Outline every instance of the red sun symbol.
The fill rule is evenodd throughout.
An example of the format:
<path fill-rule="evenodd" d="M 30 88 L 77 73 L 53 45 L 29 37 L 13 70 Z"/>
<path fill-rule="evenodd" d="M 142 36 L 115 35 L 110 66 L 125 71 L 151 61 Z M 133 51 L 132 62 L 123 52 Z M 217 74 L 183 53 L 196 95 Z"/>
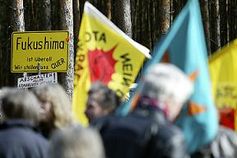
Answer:
<path fill-rule="evenodd" d="M 90 71 L 90 77 L 92 82 L 96 81 L 98 80 L 107 85 L 108 83 L 111 79 L 112 75 L 115 71 L 114 69 L 116 61 L 116 60 L 113 59 L 113 53 L 116 47 L 115 45 L 113 48 L 107 51 L 101 50 L 96 48 L 95 50 L 88 50 L 88 54 Z"/>

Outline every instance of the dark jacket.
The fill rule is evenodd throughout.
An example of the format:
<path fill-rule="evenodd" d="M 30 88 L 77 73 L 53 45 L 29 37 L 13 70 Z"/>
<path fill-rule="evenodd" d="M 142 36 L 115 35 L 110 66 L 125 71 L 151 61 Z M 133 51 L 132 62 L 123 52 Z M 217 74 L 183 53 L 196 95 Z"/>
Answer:
<path fill-rule="evenodd" d="M 92 126 L 98 128 L 101 134 L 104 144 L 106 152 L 106 156 L 109 158 L 173 158 L 186 158 L 186 149 L 183 136 L 179 129 L 173 125 L 166 119 L 161 111 L 155 109 L 149 108 L 137 108 L 135 111 L 129 114 L 125 117 L 121 117 L 112 115 L 107 117 L 101 118 L 92 123 Z"/>
<path fill-rule="evenodd" d="M 48 150 L 49 146 L 48 141 L 35 131 L 32 124 L 30 122 L 23 120 L 8 120 L 0 125 L 0 158 L 47 158 L 48 156 Z"/>
<path fill-rule="evenodd" d="M 208 145 L 203 147 L 203 148 L 196 152 L 191 155 L 191 158 L 237 158 L 237 134 L 233 131 L 232 130 L 221 126 L 219 129 L 218 133 L 214 140 L 213 140 L 211 144 Z"/>

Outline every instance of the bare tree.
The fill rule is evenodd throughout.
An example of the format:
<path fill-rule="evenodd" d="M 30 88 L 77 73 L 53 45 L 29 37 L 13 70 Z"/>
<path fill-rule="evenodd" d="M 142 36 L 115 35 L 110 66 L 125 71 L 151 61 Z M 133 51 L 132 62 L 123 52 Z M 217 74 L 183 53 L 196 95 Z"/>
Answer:
<path fill-rule="evenodd" d="M 110 19 L 111 21 L 112 15 L 112 5 L 111 0 L 107 0 L 106 7 L 107 5 L 107 15 L 108 19 Z"/>
<path fill-rule="evenodd" d="M 231 21 L 230 14 L 230 1 L 232 0 L 226 0 L 226 14 L 227 18 L 226 16 L 227 22 L 226 20 L 227 24 L 226 23 L 227 27 L 227 36 L 226 39 L 227 37 L 227 42 L 231 41 L 230 40 L 230 19 Z"/>
<path fill-rule="evenodd" d="M 74 29 L 73 27 L 74 33 L 74 44 L 75 48 L 74 51 L 76 51 L 77 47 L 76 49 L 78 41 L 79 29 L 81 20 L 81 16 L 80 11 L 81 11 L 80 6 L 81 5 L 79 1 L 80 0 L 73 0 L 73 14 L 74 20 L 73 18 L 74 22 Z"/>
<path fill-rule="evenodd" d="M 61 13 L 60 7 L 61 9 L 60 2 L 59 0 L 51 0 L 51 21 L 52 29 L 55 30 L 59 30 L 61 29 L 61 25 L 60 23 L 61 19 L 61 15 L 60 11 Z"/>
<path fill-rule="evenodd" d="M 171 13 L 170 6 L 170 0 L 161 0 L 160 3 L 159 12 L 160 10 L 160 32 L 161 34 L 165 34 L 170 26 L 170 11 Z"/>
<path fill-rule="evenodd" d="M 139 11 L 139 7 L 140 5 L 139 0 L 131 0 L 131 13 L 132 29 L 133 32 L 132 36 L 136 41 L 140 42 L 140 34 L 141 26 L 141 22 L 140 18 L 137 18 L 141 16 L 141 13 Z"/>
<path fill-rule="evenodd" d="M 69 32 L 69 54 L 68 61 L 69 59 L 68 65 L 68 69 L 66 74 L 62 74 L 61 78 L 62 84 L 70 97 L 72 97 L 73 89 L 74 68 L 74 45 L 73 41 L 74 37 L 73 24 L 73 1 L 71 0 L 60 0 L 60 4 L 61 12 L 60 11 L 61 18 L 61 29 L 68 30 Z"/>
<path fill-rule="evenodd" d="M 139 6 L 141 14 L 140 19 L 141 21 L 140 26 L 141 24 L 141 31 L 140 29 L 141 33 L 140 31 L 141 35 L 140 34 L 141 38 L 141 41 L 145 46 L 150 47 L 151 45 L 151 38 L 149 33 L 148 32 L 148 28 L 151 29 L 148 27 L 146 26 L 149 26 L 149 20 L 150 18 L 148 10 L 149 10 L 148 5 L 145 4 L 148 2 L 141 0 L 140 0 L 140 4 L 139 5 L 141 6 Z"/>
<path fill-rule="evenodd" d="M 89 0 L 90 4 L 91 3 L 101 12 L 108 18 L 111 19 L 111 13 L 112 5 L 111 0 Z M 113 1 L 113 4 L 117 2 L 115 1 Z M 80 2 L 82 1 L 86 1 L 84 0 L 80 0 Z"/>
<path fill-rule="evenodd" d="M 231 41 L 237 38 L 237 0 L 229 0 L 229 21 L 230 37 L 230 41 Z"/>
<path fill-rule="evenodd" d="M 220 8 L 219 6 L 220 22 L 220 38 L 221 46 L 224 46 L 227 42 L 227 9 L 228 9 L 226 4 L 226 0 L 219 0 L 219 4 Z"/>
<path fill-rule="evenodd" d="M 34 0 L 25 0 L 23 1 L 24 5 L 23 3 L 24 7 L 24 14 L 25 26 L 25 30 L 29 31 L 34 30 L 36 30 L 37 26 L 37 23 L 35 15 L 35 10 L 34 8 L 38 6 L 34 6 Z"/>
<path fill-rule="evenodd" d="M 157 17 L 159 17 L 159 2 L 157 1 L 152 1 L 152 8 L 151 6 L 152 12 L 152 19 L 151 23 L 152 29 L 151 33 L 152 35 L 152 42 L 153 44 L 151 48 L 153 48 L 153 46 L 158 40 L 161 36 L 159 28 L 158 30 L 157 28 L 159 25 L 159 20 L 157 20 Z"/>
<path fill-rule="evenodd" d="M 12 0 L 11 7 L 12 15 L 11 22 L 11 26 L 13 31 L 24 31 L 25 29 L 24 15 L 24 11 L 23 0 Z"/>
<path fill-rule="evenodd" d="M 134 28 L 134 37 L 136 37 L 135 39 L 140 43 L 141 43 L 147 47 L 151 48 L 152 46 L 152 37 L 151 33 L 150 33 L 152 29 L 151 22 L 150 22 L 152 18 L 152 12 L 150 12 L 151 6 L 152 6 L 152 2 L 151 0 L 145 1 L 141 0 L 137 0 L 136 2 L 135 0 L 136 6 L 135 11 L 136 15 L 134 23 L 133 22 Z"/>
<path fill-rule="evenodd" d="M 35 8 L 34 6 L 35 12 L 34 12 L 36 15 L 36 21 L 37 29 L 40 30 L 51 30 L 52 26 L 51 21 L 51 1 L 49 0 L 37 0 L 33 2 L 35 3 L 34 4 Z"/>
<path fill-rule="evenodd" d="M 178 14 L 179 14 L 183 7 L 186 3 L 187 0 L 173 0 L 171 1 L 172 5 L 171 3 L 172 7 L 171 6 L 172 10 L 172 22 Z"/>
<path fill-rule="evenodd" d="M 209 28 L 210 30 L 209 17 L 209 13 L 208 4 L 208 0 L 202 0 L 200 4 L 201 5 L 201 9 L 203 22 L 204 28 L 206 39 L 208 52 L 211 53 L 210 42 L 210 32 Z"/>
<path fill-rule="evenodd" d="M 113 9 L 112 16 L 112 21 L 122 30 L 129 36 L 132 37 L 132 28 L 131 17 L 130 0 L 115 0 L 117 1 L 113 1 L 112 11 Z"/>
<path fill-rule="evenodd" d="M 11 38 L 11 33 L 14 31 L 24 31 L 25 29 L 24 15 L 24 11 L 23 0 L 11 0 L 9 6 L 10 24 L 10 28 L 8 34 L 8 39 L 12 39 Z M 11 52 L 10 45 L 10 40 L 8 42 L 8 47 L 5 53 L 4 51 L 4 53 L 7 57 L 6 56 L 6 61 L 8 61 L 6 65 L 9 71 L 8 76 L 8 81 L 7 79 L 8 85 L 15 86 L 16 86 L 17 83 L 16 82 L 18 77 L 21 75 L 15 74 L 10 73 L 10 61 L 11 60 L 10 55 L 10 50 Z"/>
<path fill-rule="evenodd" d="M 6 9 L 7 4 L 5 0 L 0 0 L 0 11 L 1 9 L 0 14 L 0 61 L 6 61 L 5 58 L 6 57 L 5 52 L 7 42 L 6 37 L 8 37 L 6 33 L 8 21 L 7 22 L 8 16 L 4 13 L 8 10 Z M 5 73 L 4 72 L 5 67 L 6 69 L 5 64 L 7 62 L 0 62 L 0 86 L 3 86 L 4 80 L 6 77 Z"/>
<path fill-rule="evenodd" d="M 221 46 L 220 41 L 220 17 L 219 6 L 220 8 L 219 4 L 219 0 L 212 0 L 214 1 L 210 1 L 209 5 L 211 6 L 208 8 L 212 10 L 212 14 L 210 14 L 211 16 L 211 24 L 210 28 L 212 29 L 210 29 L 211 35 L 211 49 L 212 51 L 216 51 Z"/>

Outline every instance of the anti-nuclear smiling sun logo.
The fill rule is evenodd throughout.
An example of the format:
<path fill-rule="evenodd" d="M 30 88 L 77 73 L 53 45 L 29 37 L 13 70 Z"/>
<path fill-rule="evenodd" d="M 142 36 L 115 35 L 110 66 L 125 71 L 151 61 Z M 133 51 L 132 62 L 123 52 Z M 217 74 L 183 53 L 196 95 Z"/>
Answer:
<path fill-rule="evenodd" d="M 88 50 L 88 55 L 90 71 L 90 77 L 92 82 L 99 80 L 105 84 L 108 84 L 109 81 L 111 81 L 112 75 L 115 71 L 115 67 L 116 61 L 113 57 L 114 50 L 116 49 L 116 46 L 115 46 L 109 50 L 97 49 L 97 48 L 94 50 Z"/>

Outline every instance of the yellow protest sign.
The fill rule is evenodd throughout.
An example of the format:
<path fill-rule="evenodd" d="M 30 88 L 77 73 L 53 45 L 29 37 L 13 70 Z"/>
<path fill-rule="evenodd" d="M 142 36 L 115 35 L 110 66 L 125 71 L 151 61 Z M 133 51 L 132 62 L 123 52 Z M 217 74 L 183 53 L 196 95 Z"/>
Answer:
<path fill-rule="evenodd" d="M 212 84 L 212 91 L 216 106 L 220 109 L 220 122 L 225 125 L 234 129 L 237 129 L 237 116 L 236 118 L 237 110 L 237 61 L 236 63 L 237 57 L 237 39 L 232 42 L 221 49 L 214 53 L 214 55 L 210 57 L 209 62 L 209 67 Z"/>
<path fill-rule="evenodd" d="M 68 67 L 68 51 L 69 51 L 68 47 L 69 35 L 68 31 L 36 31 L 34 32 L 13 32 L 11 40 L 11 72 L 16 73 L 20 73 L 27 72 L 31 73 L 38 72 L 38 68 L 42 72 L 63 72 L 67 71 Z"/>

